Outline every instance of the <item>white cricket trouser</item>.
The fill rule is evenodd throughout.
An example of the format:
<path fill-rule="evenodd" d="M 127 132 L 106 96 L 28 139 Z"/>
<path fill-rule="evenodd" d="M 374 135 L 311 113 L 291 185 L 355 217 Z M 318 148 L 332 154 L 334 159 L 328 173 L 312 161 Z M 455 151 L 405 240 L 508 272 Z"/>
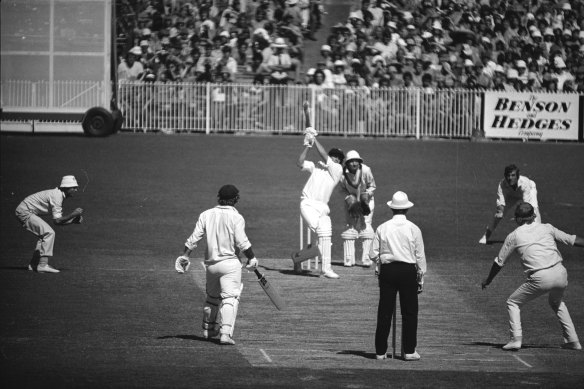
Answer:
<path fill-rule="evenodd" d="M 562 300 L 566 288 L 568 284 L 566 268 L 559 262 L 555 266 L 537 271 L 531 274 L 523 284 L 507 298 L 507 303 L 511 335 L 515 337 L 522 336 L 522 330 L 520 312 L 521 307 L 525 304 L 546 293 L 549 293 L 548 302 L 561 324 L 564 342 L 575 342 L 579 340 L 573 323 L 566 305 Z"/>
<path fill-rule="evenodd" d="M 17 209 L 16 211 L 16 215 L 23 227 L 36 236 L 38 239 L 35 250 L 39 252 L 41 257 L 48 257 L 53 256 L 53 251 L 55 239 L 55 231 L 51 228 L 49 224 L 40 217 L 34 214 Z"/>
<path fill-rule="evenodd" d="M 206 266 L 206 291 L 207 295 L 217 298 L 218 296 L 222 299 L 233 297 L 238 297 L 240 293 L 241 279 L 242 272 L 241 267 L 241 263 L 238 258 L 229 259 L 221 261 Z"/>
<path fill-rule="evenodd" d="M 303 199 L 300 204 L 301 215 L 308 226 L 312 231 L 316 233 L 320 220 L 321 216 L 328 216 L 330 213 L 330 209 L 327 204 L 322 202 L 308 199 Z"/>

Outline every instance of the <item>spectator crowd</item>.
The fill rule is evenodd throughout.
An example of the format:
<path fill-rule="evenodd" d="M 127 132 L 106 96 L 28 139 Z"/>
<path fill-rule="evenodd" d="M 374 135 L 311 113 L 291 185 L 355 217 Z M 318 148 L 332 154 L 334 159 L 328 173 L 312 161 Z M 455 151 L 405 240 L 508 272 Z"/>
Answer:
<path fill-rule="evenodd" d="M 315 85 L 325 88 L 422 87 L 432 89 L 458 88 L 515 91 L 541 91 L 584 92 L 584 1 L 576 0 L 365 0 L 355 2 L 346 21 L 333 26 L 325 42 L 320 42 L 320 58 L 307 60 L 305 53 L 305 40 L 316 40 L 314 33 L 321 27 L 320 18 L 324 11 L 321 1 L 309 0 L 125 0 L 135 12 L 136 22 L 130 38 L 134 45 L 120 61 L 117 74 L 120 80 L 202 82 L 237 82 L 240 71 L 254 76 L 257 83 L 284 84 L 294 83 Z"/>

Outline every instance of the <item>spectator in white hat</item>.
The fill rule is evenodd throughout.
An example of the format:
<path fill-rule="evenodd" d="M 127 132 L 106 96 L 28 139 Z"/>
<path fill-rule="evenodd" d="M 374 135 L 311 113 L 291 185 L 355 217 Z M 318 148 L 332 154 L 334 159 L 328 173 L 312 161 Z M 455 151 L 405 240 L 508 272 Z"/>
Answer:
<path fill-rule="evenodd" d="M 118 66 L 118 81 L 137 81 L 144 72 L 144 68 L 140 60 L 142 53 L 142 49 L 138 46 L 134 46 L 128 53 L 125 61 L 121 62 Z"/>
<path fill-rule="evenodd" d="M 64 199 L 71 197 L 78 191 L 78 185 L 74 175 L 63 176 L 59 187 L 38 192 L 27 197 L 20 203 L 16 209 L 16 216 L 24 228 L 30 232 L 38 238 L 35 250 L 27 270 L 43 273 L 57 273 L 61 272 L 48 264 L 49 258 L 53 256 L 53 250 L 55 238 L 55 232 L 48 223 L 40 217 L 46 215 L 51 215 L 54 224 L 59 225 L 80 224 L 83 220 L 83 208 L 77 208 L 69 214 L 63 215 L 63 205 Z"/>
<path fill-rule="evenodd" d="M 564 61 L 560 56 L 556 56 L 553 60 L 553 66 L 555 70 L 553 76 L 557 81 L 557 87 L 558 91 L 562 91 L 564 87 L 564 83 L 568 80 L 574 81 L 575 79 L 574 75 L 567 70 L 566 65 Z"/>
<path fill-rule="evenodd" d="M 267 61 L 266 68 L 270 74 L 270 84 L 285 85 L 289 83 L 290 79 L 288 72 L 292 66 L 292 61 L 290 56 L 287 51 L 288 46 L 284 38 L 278 36 L 271 46 L 274 51 Z"/>

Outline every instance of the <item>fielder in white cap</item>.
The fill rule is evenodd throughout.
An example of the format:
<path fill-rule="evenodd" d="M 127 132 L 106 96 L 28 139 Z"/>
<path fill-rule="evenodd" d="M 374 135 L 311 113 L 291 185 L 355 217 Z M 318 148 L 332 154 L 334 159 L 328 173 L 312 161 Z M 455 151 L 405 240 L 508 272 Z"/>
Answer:
<path fill-rule="evenodd" d="M 48 264 L 49 257 L 53 257 L 53 250 L 55 238 L 55 232 L 48 223 L 43 220 L 40 216 L 52 214 L 53 223 L 59 225 L 80 224 L 83 220 L 83 208 L 77 208 L 72 212 L 63 216 L 63 202 L 65 198 L 71 197 L 78 191 L 78 185 L 74 175 L 63 176 L 60 186 L 56 188 L 38 192 L 27 197 L 20 203 L 16 209 L 16 215 L 23 227 L 35 235 L 38 239 L 32 259 L 27 269 L 41 273 L 59 273 L 59 271 Z"/>
<path fill-rule="evenodd" d="M 375 206 L 374 197 L 374 192 L 376 188 L 376 184 L 370 167 L 364 164 L 362 159 L 357 151 L 351 150 L 346 155 L 344 166 L 343 175 L 339 184 L 339 189 L 345 200 L 345 208 L 346 228 L 341 235 L 344 247 L 344 266 L 350 267 L 355 265 L 355 240 L 362 239 L 362 264 L 368 267 L 373 263 L 369 258 L 369 251 L 374 235 L 374 230 L 372 226 L 373 215 Z"/>
<path fill-rule="evenodd" d="M 380 294 L 377 317 L 377 325 L 375 337 L 376 359 L 383 359 L 387 358 L 388 341 L 393 313 L 396 301 L 396 296 L 399 292 L 402 318 L 402 341 L 405 361 L 415 361 L 421 359 L 416 350 L 417 342 L 418 312 L 418 294 L 422 292 L 423 278 L 426 272 L 426 260 L 421 230 L 413 223 L 406 218 L 406 213 L 414 204 L 410 202 L 406 193 L 399 191 L 393 195 L 392 200 L 387 203 L 393 213 L 393 217 L 378 227 L 375 233 L 370 252 L 370 259 L 376 262 L 379 281 Z"/>

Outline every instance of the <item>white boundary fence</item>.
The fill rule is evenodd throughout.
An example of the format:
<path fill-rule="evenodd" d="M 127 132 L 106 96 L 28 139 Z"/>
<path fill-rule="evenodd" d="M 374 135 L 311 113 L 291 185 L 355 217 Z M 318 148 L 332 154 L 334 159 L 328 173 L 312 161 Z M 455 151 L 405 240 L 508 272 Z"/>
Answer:
<path fill-rule="evenodd" d="M 282 86 L 239 84 L 145 83 L 121 83 L 118 89 L 118 102 L 125 118 L 123 130 L 176 132 L 297 134 L 304 130 L 302 103 L 307 99 L 311 104 L 313 125 L 321 134 L 352 136 L 397 137 L 432 137 L 467 138 L 481 126 L 481 106 L 483 93 L 469 90 L 443 90 L 427 91 L 420 88 L 410 89 L 372 89 L 366 88 L 344 89 L 318 89 L 302 85 Z"/>
<path fill-rule="evenodd" d="M 17 80 L 7 80 L 2 82 L 1 91 L 1 102 L 3 109 L 18 111 L 38 110 L 68 112 L 84 112 L 88 107 L 101 106 L 103 101 L 109 101 L 109 99 L 104 99 L 105 90 L 103 82 L 89 81 L 39 81 Z"/>

